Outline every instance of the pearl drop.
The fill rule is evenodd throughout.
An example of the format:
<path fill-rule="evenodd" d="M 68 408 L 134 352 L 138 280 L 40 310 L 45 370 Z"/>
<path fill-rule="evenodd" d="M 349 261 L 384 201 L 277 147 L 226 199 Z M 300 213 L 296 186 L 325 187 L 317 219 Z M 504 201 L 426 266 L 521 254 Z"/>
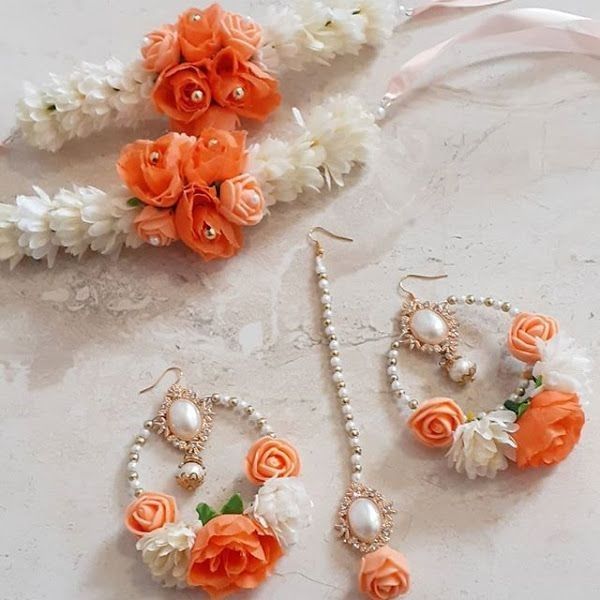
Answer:
<path fill-rule="evenodd" d="M 375 540 L 381 531 L 382 523 L 382 519 L 380 511 L 373 501 L 366 498 L 359 498 L 352 503 L 348 512 L 348 520 L 351 531 L 358 539 L 364 542 L 369 543 Z"/>
<path fill-rule="evenodd" d="M 335 334 L 335 329 L 334 327 L 330 325 L 325 330 L 326 335 L 330 336 Z"/>
<path fill-rule="evenodd" d="M 139 437 L 143 437 L 141 438 L 147 439 L 149 438 L 152 432 L 147 428 L 143 428 L 139 435 Z"/>
<path fill-rule="evenodd" d="M 194 13 L 196 14 L 191 15 L 190 20 L 193 22 L 198 22 L 202 19 L 202 15 L 198 13 Z"/>
<path fill-rule="evenodd" d="M 321 279 L 318 284 L 320 288 L 324 290 L 328 288 L 329 286 L 329 281 L 326 279 Z"/>
<path fill-rule="evenodd" d="M 335 368 L 341 366 L 341 361 L 340 357 L 332 357 L 330 361 L 331 366 Z"/>
<path fill-rule="evenodd" d="M 141 445 L 137 444 L 135 444 L 131 446 L 130 451 L 132 453 L 138 453 L 140 452 L 142 448 Z"/>
<path fill-rule="evenodd" d="M 323 294 L 321 298 L 321 303 L 324 304 L 330 304 L 332 299 L 330 295 L 328 294 Z"/>
<path fill-rule="evenodd" d="M 194 476 L 198 476 L 199 479 L 203 478 L 205 474 L 205 470 L 203 466 L 195 462 L 187 462 L 182 465 L 179 469 L 179 474 L 187 477 Z"/>
<path fill-rule="evenodd" d="M 414 313 L 410 321 L 410 327 L 413 334 L 419 341 L 432 345 L 439 344 L 446 340 L 449 334 L 449 330 L 448 325 L 443 318 L 431 309 L 421 309 Z"/>
<path fill-rule="evenodd" d="M 458 358 L 449 369 L 448 373 L 453 382 L 464 383 L 469 380 L 473 379 L 476 366 L 472 361 L 464 358 Z"/>
<path fill-rule="evenodd" d="M 152 246 L 156 247 L 160 246 L 160 238 L 157 236 L 152 236 L 148 239 L 148 243 Z"/>
<path fill-rule="evenodd" d="M 245 90 L 242 86 L 237 86 L 233 91 L 233 95 L 234 99 L 239 100 L 243 99 L 245 95 L 246 91 Z"/>
<path fill-rule="evenodd" d="M 339 348 L 339 343 L 336 341 L 338 340 L 334 340 L 330 342 L 329 346 L 330 350 L 338 350 Z"/>
<path fill-rule="evenodd" d="M 159 161 L 161 157 L 161 155 L 159 152 L 155 151 L 153 151 L 150 155 L 150 162 L 153 164 L 157 164 Z"/>
<path fill-rule="evenodd" d="M 137 461 L 131 461 L 127 464 L 127 468 L 129 472 L 136 472 L 138 463 Z"/>
<path fill-rule="evenodd" d="M 358 483 L 361 481 L 362 477 L 362 473 L 358 472 L 356 472 L 352 474 L 351 478 L 354 483 Z"/>
<path fill-rule="evenodd" d="M 191 440 L 200 432 L 202 424 L 202 418 L 199 410 L 196 405 L 189 401 L 180 399 L 175 401 L 168 410 L 167 419 L 169 427 L 174 434 L 181 439 L 187 441 Z"/>

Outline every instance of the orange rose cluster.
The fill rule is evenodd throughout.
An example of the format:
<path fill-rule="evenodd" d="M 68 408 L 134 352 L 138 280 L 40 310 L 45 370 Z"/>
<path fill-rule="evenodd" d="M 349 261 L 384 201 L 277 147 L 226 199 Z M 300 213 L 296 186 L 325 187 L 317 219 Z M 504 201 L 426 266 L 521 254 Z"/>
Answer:
<path fill-rule="evenodd" d="M 207 128 L 197 138 L 179 133 L 170 133 L 154 141 L 139 140 L 124 147 L 117 165 L 118 173 L 133 195 L 132 202 L 145 205 L 135 221 L 137 233 L 141 239 L 155 246 L 169 246 L 173 241 L 180 240 L 207 261 L 234 256 L 243 246 L 242 227 L 257 225 L 265 213 L 265 200 L 259 185 L 255 178 L 245 172 L 247 157 L 245 132 Z"/>
<path fill-rule="evenodd" d="M 280 105 L 281 99 L 277 81 L 257 64 L 256 57 L 262 41 L 261 27 L 247 17 L 225 11 L 216 3 L 203 10 L 190 9 L 183 13 L 175 25 L 167 25 L 147 35 L 142 52 L 145 68 L 158 75 L 152 94 L 152 100 L 157 110 L 169 118 L 171 130 L 196 135 L 209 126 L 232 131 L 238 127 L 240 117 L 263 122 Z"/>

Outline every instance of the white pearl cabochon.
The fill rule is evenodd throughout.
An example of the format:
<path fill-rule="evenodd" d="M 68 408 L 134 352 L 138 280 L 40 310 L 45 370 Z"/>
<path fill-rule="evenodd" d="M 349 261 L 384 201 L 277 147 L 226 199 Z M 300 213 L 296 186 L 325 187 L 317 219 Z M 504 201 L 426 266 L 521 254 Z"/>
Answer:
<path fill-rule="evenodd" d="M 374 541 L 380 533 L 382 526 L 382 516 L 376 504 L 371 500 L 367 498 L 359 498 L 352 503 L 348 512 L 348 521 L 352 534 L 356 536 L 360 541 L 368 543 Z"/>
<path fill-rule="evenodd" d="M 442 343 L 449 337 L 449 327 L 446 321 L 441 315 L 430 309 L 418 309 L 412 316 L 410 320 L 410 328 L 413 334 L 419 341 L 433 345 Z"/>
<path fill-rule="evenodd" d="M 168 410 L 167 416 L 167 420 L 169 428 L 176 436 L 183 440 L 188 441 L 192 440 L 200 431 L 202 427 L 202 417 L 199 409 L 193 402 L 183 399 L 178 399 L 172 403 Z"/>

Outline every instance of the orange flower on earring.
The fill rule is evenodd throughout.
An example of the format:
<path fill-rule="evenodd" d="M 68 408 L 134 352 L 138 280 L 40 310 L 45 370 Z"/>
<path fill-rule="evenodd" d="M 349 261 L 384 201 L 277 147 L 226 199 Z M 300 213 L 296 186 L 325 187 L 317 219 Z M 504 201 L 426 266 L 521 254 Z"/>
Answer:
<path fill-rule="evenodd" d="M 246 475 L 251 482 L 258 485 L 276 477 L 295 477 L 299 475 L 301 470 L 301 462 L 297 451 L 287 442 L 283 440 L 269 437 L 263 437 L 253 444 L 247 455 L 245 463 Z"/>
<path fill-rule="evenodd" d="M 208 593 L 211 598 L 218 599 L 239 591 L 256 588 L 272 574 L 275 564 L 283 556 L 283 551 L 275 535 L 244 515 L 233 514 L 219 516 L 211 520 L 198 531 L 195 543 L 191 551 L 187 580 L 188 586 L 198 586 Z"/>
<path fill-rule="evenodd" d="M 578 442 L 585 422 L 585 416 L 580 404 L 578 394 L 546 390 L 533 397 L 530 406 L 518 420 L 519 429 L 513 435 L 517 445 L 516 452 L 516 462 L 520 468 L 546 466 L 558 463 L 565 459 L 570 453 Z"/>
<path fill-rule="evenodd" d="M 427 446 L 439 448 L 448 446 L 452 443 L 454 431 L 465 421 L 465 416 L 462 410 L 451 398 L 435 398 L 425 402 L 413 413 L 408 422 L 409 427 L 418 440 Z"/>
<path fill-rule="evenodd" d="M 384 546 L 376 551 L 363 556 L 359 576 L 359 585 L 362 592 L 372 600 L 391 600 L 408 592 L 410 588 L 410 576 L 405 557 L 401 554 L 388 546 Z"/>
<path fill-rule="evenodd" d="M 528 364 L 533 364 L 540 360 L 540 355 L 537 345 L 537 340 L 548 341 L 554 337 L 559 331 L 559 326 L 557 321 L 551 317 L 539 314 L 521 313 L 514 318 L 508 340 L 508 350 L 517 359 Z"/>
<path fill-rule="evenodd" d="M 125 519 L 125 526 L 135 535 L 142 536 L 177 520 L 177 511 L 175 499 L 169 495 L 158 493 L 152 493 L 148 492 L 143 494 L 131 503 L 126 510 Z"/>

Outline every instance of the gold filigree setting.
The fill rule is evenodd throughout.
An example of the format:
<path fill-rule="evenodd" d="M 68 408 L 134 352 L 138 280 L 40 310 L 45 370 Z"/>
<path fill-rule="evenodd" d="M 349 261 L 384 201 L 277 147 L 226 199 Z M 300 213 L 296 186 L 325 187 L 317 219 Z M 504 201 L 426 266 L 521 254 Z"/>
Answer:
<path fill-rule="evenodd" d="M 180 471 L 176 477 L 178 484 L 189 491 L 193 491 L 203 484 L 206 472 L 201 456 L 212 430 L 214 415 L 214 401 L 211 396 L 203 397 L 194 392 L 176 384 L 170 387 L 160 408 L 152 422 L 152 430 L 162 437 L 175 448 L 184 453 L 184 458 L 180 468 L 184 465 L 194 463 L 202 467 L 196 472 L 189 472 Z M 185 440 L 177 436 L 169 427 L 168 413 L 170 408 L 178 400 L 186 400 L 194 404 L 199 410 L 201 421 L 200 428 L 196 436 L 189 440 Z"/>
<path fill-rule="evenodd" d="M 456 356 L 459 337 L 458 324 L 453 312 L 447 302 L 435 303 L 428 301 L 423 301 L 416 299 L 410 299 L 405 301 L 399 316 L 400 330 L 400 342 L 408 346 L 410 350 L 418 350 L 425 353 L 435 353 L 440 354 L 444 357 L 443 363 L 451 363 Z M 444 340 L 437 344 L 429 344 L 420 339 L 411 328 L 412 319 L 417 312 L 423 310 L 430 310 L 440 317 L 446 323 L 448 330 L 448 334 Z"/>
<path fill-rule="evenodd" d="M 393 529 L 393 515 L 396 514 L 392 502 L 388 501 L 380 492 L 361 483 L 352 483 L 343 498 L 338 513 L 338 519 L 335 527 L 343 542 L 350 545 L 362 553 L 370 553 L 387 544 L 390 540 Z M 381 525 L 378 536 L 369 542 L 361 541 L 352 531 L 349 520 L 349 511 L 353 503 L 362 498 L 372 501 L 377 508 L 381 518 Z"/>

